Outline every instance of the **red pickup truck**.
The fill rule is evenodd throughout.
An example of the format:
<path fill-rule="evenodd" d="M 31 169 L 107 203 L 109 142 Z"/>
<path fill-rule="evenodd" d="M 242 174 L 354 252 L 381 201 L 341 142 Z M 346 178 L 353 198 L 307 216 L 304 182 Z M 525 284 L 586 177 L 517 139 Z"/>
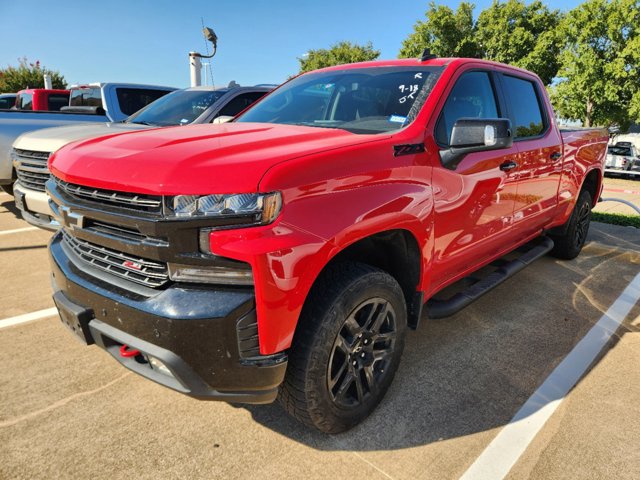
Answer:
<path fill-rule="evenodd" d="M 438 59 L 425 54 L 422 59 L 370 62 L 322 69 L 290 80 L 228 124 L 159 129 L 108 136 L 64 146 L 50 160 L 51 179 L 47 184 L 52 208 L 63 228 L 50 241 L 54 296 L 62 321 L 86 342 L 106 349 L 124 366 L 158 383 L 198 398 L 263 404 L 279 398 L 285 409 L 301 421 L 324 432 L 341 432 L 360 422 L 377 406 L 391 382 L 400 360 L 407 328 L 416 328 L 421 317 L 444 317 L 456 312 L 548 251 L 559 258 L 574 259 L 585 243 L 592 207 L 599 197 L 608 135 L 604 130 L 559 131 L 543 85 L 534 74 L 501 64 L 471 59 Z"/>
<path fill-rule="evenodd" d="M 69 105 L 70 90 L 58 89 L 26 89 L 18 92 L 15 104 L 16 110 L 31 111 L 58 111 L 63 107 Z"/>

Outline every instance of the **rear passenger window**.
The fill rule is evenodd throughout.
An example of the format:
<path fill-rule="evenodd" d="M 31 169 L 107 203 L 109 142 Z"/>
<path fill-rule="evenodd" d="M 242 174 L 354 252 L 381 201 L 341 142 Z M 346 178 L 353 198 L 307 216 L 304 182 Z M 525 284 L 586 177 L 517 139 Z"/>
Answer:
<path fill-rule="evenodd" d="M 67 95 L 53 94 L 48 97 L 48 111 L 59 111 L 63 106 L 67 106 L 69 102 L 69 98 Z"/>
<path fill-rule="evenodd" d="M 452 130 L 456 121 L 462 118 L 499 118 L 497 104 L 488 72 L 469 72 L 464 74 L 458 79 L 445 104 L 436 125 L 436 142 L 442 146 L 449 146 Z"/>
<path fill-rule="evenodd" d="M 506 95 L 509 99 L 511 108 L 515 123 L 515 138 L 535 137 L 543 133 L 546 128 L 538 96 L 533 82 L 515 77 L 504 75 L 503 80 Z"/>
<path fill-rule="evenodd" d="M 166 90 L 154 89 L 126 88 L 117 88 L 116 93 L 121 112 L 127 115 L 131 115 L 147 105 L 170 92 Z"/>
<path fill-rule="evenodd" d="M 234 117 L 246 108 L 265 95 L 268 92 L 251 92 L 238 95 L 233 99 L 225 106 L 219 111 L 217 116 L 230 116 Z"/>

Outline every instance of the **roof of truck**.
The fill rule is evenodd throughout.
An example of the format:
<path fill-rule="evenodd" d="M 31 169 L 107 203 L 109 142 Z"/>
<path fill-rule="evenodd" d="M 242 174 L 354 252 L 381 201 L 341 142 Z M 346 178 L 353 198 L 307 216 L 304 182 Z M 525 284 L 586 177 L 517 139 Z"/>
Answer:
<path fill-rule="evenodd" d="M 450 65 L 456 67 L 468 63 L 477 63 L 489 66 L 507 68 L 512 70 L 526 73 L 530 75 L 536 75 L 531 72 L 514 66 L 488 60 L 473 58 L 451 57 L 440 58 L 438 57 L 432 57 L 425 60 L 418 58 L 379 60 L 355 63 L 345 64 L 323 68 L 315 71 L 327 71 L 351 69 L 361 68 L 384 67 L 442 67 Z"/>

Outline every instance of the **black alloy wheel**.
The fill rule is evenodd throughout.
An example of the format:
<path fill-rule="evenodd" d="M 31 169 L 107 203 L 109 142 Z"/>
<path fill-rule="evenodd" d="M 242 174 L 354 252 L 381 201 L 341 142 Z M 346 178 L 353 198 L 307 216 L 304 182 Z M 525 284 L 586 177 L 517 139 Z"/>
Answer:
<path fill-rule="evenodd" d="M 389 375 L 389 368 L 396 342 L 396 314 L 389 302 L 381 298 L 372 298 L 359 305 L 346 319 L 333 345 L 329 361 L 327 376 L 329 393 L 333 402 L 339 407 L 350 408 L 362 404 L 370 395 L 375 395 L 384 379 L 385 374 Z"/>

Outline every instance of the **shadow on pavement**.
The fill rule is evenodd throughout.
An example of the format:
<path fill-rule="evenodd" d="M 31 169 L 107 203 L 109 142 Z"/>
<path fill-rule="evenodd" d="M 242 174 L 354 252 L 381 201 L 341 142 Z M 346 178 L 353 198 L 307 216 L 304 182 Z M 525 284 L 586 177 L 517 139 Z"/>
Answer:
<path fill-rule="evenodd" d="M 20 212 L 18 208 L 16 206 L 14 201 L 12 200 L 7 200 L 1 203 L 0 202 L 0 207 L 4 208 L 9 212 L 16 216 L 17 218 L 21 218 Z"/>
<path fill-rule="evenodd" d="M 256 421 L 282 435 L 319 450 L 343 450 L 366 451 L 403 449 L 487 431 L 505 425 L 560 362 L 616 299 L 639 270 L 640 254 L 636 245 L 640 245 L 640 230 L 630 233 L 623 228 L 593 224 L 590 236 L 591 241 L 577 260 L 566 262 L 547 257 L 536 262 L 535 266 L 524 270 L 456 316 L 441 320 L 424 319 L 416 332 L 409 331 L 401 366 L 387 395 L 376 411 L 358 427 L 344 434 L 329 436 L 310 430 L 289 417 L 279 405 L 244 406 Z M 605 245 L 593 242 L 594 238 L 608 240 Z M 628 324 L 620 330 L 637 330 Z M 636 316 L 640 307 L 636 305 Z"/>

